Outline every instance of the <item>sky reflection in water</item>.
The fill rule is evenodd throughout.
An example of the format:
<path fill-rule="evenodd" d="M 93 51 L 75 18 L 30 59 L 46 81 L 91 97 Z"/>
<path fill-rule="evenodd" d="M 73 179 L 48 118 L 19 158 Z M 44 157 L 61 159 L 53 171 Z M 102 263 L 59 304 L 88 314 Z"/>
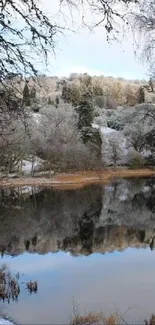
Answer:
<path fill-rule="evenodd" d="M 80 313 L 84 314 L 89 311 L 102 312 L 107 316 L 117 310 L 123 314 L 128 310 L 125 318 L 128 323 L 141 323 L 153 313 L 155 313 L 155 239 L 155 177 L 145 179 L 123 179 L 114 181 L 107 185 L 95 185 L 72 191 L 68 190 L 64 191 L 53 189 L 42 189 L 34 194 L 23 197 L 18 197 L 18 191 L 9 193 L 5 190 L 0 190 L 0 251 L 4 258 L 0 260 L 1 265 L 5 262 L 9 267 L 12 274 L 20 273 L 20 283 L 21 291 L 19 296 L 18 303 L 13 302 L 9 304 L 0 302 L 0 311 L 13 318 L 19 324 L 66 324 L 70 322 L 72 314 L 73 300 L 78 304 Z M 30 295 L 26 287 L 26 282 L 38 280 L 38 293 Z"/>
<path fill-rule="evenodd" d="M 129 248 L 122 252 L 118 252 L 108 253 L 104 255 L 100 254 L 93 254 L 89 256 L 85 256 L 73 257 L 68 253 L 59 252 L 54 254 L 50 253 L 45 255 L 31 254 L 26 253 L 14 258 L 5 256 L 2 261 L 8 264 L 13 272 L 25 273 L 21 277 L 21 281 L 32 280 L 38 280 L 39 290 L 37 295 L 29 295 L 23 284 L 18 304 L 11 303 L 9 306 L 4 305 L 6 313 L 22 324 L 60 324 L 67 323 L 70 319 L 72 311 L 72 301 L 73 299 L 78 303 L 80 312 L 83 313 L 90 310 L 95 311 L 102 311 L 107 315 L 113 312 L 117 309 L 123 313 L 130 308 L 126 316 L 127 321 L 132 319 L 138 323 L 151 314 L 155 308 L 154 304 L 155 290 L 155 251 L 150 251 L 150 249 L 134 249 Z"/>

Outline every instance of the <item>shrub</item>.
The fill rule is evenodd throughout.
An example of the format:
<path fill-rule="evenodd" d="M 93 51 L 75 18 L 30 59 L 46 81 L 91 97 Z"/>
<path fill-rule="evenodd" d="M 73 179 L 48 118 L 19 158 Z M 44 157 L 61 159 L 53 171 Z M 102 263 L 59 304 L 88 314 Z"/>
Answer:
<path fill-rule="evenodd" d="M 144 167 L 145 160 L 143 156 L 139 153 L 135 151 L 133 151 L 129 153 L 129 158 L 128 163 L 130 168 L 135 169 L 141 168 Z"/>
<path fill-rule="evenodd" d="M 95 105 L 101 108 L 104 108 L 106 106 L 105 101 L 105 100 L 104 96 L 99 95 L 95 97 L 94 102 Z"/>
<path fill-rule="evenodd" d="M 150 167 L 154 167 L 155 165 L 155 155 L 154 154 L 150 154 L 149 156 L 145 158 L 145 162 L 146 166 Z"/>
<path fill-rule="evenodd" d="M 94 121 L 92 121 L 96 124 L 97 124 L 102 127 L 107 127 L 107 120 L 105 115 L 100 116 L 102 115 L 98 116 L 96 116 L 94 117 Z"/>
<path fill-rule="evenodd" d="M 108 95 L 106 102 L 106 108 L 108 109 L 112 109 L 113 110 L 117 109 L 117 104 L 115 99 L 111 97 L 111 99 Z"/>
<path fill-rule="evenodd" d="M 115 111 L 111 111 L 109 112 L 108 110 L 107 115 L 107 126 L 113 129 L 118 130 L 123 130 L 125 122 L 124 113 L 123 114 L 122 110 L 117 110 Z"/>

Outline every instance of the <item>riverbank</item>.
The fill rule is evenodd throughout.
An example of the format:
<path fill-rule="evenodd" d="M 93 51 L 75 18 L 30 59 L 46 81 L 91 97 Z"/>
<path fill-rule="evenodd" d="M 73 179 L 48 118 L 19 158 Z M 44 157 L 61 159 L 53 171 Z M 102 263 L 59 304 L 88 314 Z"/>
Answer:
<path fill-rule="evenodd" d="M 72 188 L 80 188 L 86 185 L 90 184 L 103 183 L 107 183 L 115 178 L 127 178 L 146 177 L 155 176 L 155 169 L 141 169 L 131 170 L 124 169 L 120 170 L 114 170 L 92 171 L 86 171 L 75 173 L 69 174 L 65 173 L 56 175 L 51 177 L 30 177 L 8 178 L 4 178 L 0 180 L 0 187 L 20 187 L 24 186 L 41 187 L 58 187 L 63 189 Z"/>

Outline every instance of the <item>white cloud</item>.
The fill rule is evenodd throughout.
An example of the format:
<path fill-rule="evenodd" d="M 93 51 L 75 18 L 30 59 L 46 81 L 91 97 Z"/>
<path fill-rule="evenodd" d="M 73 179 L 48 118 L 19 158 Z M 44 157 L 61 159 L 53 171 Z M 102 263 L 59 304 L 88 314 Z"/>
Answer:
<path fill-rule="evenodd" d="M 66 7 L 62 14 L 58 13 L 58 0 L 53 0 L 50 2 L 47 0 L 43 0 L 44 8 L 51 16 L 57 13 L 58 14 L 54 16 L 58 23 L 62 24 L 66 24 L 66 27 L 70 26 L 71 27 L 74 22 L 75 33 L 69 31 L 65 31 L 65 37 L 59 34 L 57 38 L 56 49 L 56 56 L 51 56 L 49 66 L 45 73 L 61 76 L 67 76 L 73 72 L 86 72 L 92 75 L 110 75 L 116 77 L 120 76 L 129 79 L 145 78 L 146 67 L 136 61 L 136 59 L 134 55 L 133 40 L 131 33 L 127 34 L 121 43 L 113 42 L 110 46 L 107 42 L 104 28 L 96 28 L 93 33 L 90 33 L 88 29 L 83 28 L 79 28 L 82 12 L 74 11 L 72 17 Z M 87 16 L 93 18 L 88 11 Z"/>
<path fill-rule="evenodd" d="M 70 67 L 59 70 L 58 70 L 54 73 L 59 77 L 67 76 L 67 77 L 72 73 L 88 73 L 90 75 L 95 75 L 97 76 L 104 75 L 104 71 L 100 70 L 95 70 L 90 68 L 86 66 L 70 66 Z"/>

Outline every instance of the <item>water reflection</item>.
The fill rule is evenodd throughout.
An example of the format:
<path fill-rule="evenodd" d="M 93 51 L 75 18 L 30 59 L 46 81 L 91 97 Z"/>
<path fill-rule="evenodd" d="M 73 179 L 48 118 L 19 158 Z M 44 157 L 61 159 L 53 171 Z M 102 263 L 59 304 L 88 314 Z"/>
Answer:
<path fill-rule="evenodd" d="M 131 307 L 126 319 L 130 322 L 141 322 L 154 311 L 154 302 L 155 282 L 154 278 L 155 266 L 154 252 L 155 238 L 155 178 L 142 179 L 118 180 L 108 185 L 96 185 L 80 189 L 63 191 L 54 189 L 35 189 L 29 194 L 22 195 L 18 189 L 12 190 L 4 189 L 0 191 L 1 200 L 0 205 L 0 241 L 1 261 L 8 264 L 12 272 L 22 274 L 22 281 L 25 283 L 38 281 L 39 285 L 38 295 L 29 295 L 29 291 L 22 287 L 18 304 L 10 303 L 9 307 L 3 306 L 3 310 L 22 324 L 60 324 L 67 323 L 71 317 L 72 303 L 73 298 L 80 303 L 81 314 L 86 310 L 110 313 L 114 312 L 114 304 L 122 312 Z"/>
<path fill-rule="evenodd" d="M 20 293 L 20 287 L 18 282 L 19 278 L 19 277 L 17 274 L 14 278 L 11 274 L 9 270 L 6 266 L 7 265 L 3 265 L 0 269 L 0 301 L 6 302 L 7 300 L 8 304 L 9 304 L 11 300 L 17 302 L 18 302 L 18 297 Z"/>
<path fill-rule="evenodd" d="M 26 251 L 32 253 L 36 252 L 43 254 L 50 252 L 56 252 L 60 250 L 69 252 L 76 256 L 80 254 L 87 255 L 97 252 L 103 253 L 118 250 L 122 250 L 128 247 L 144 247 L 149 246 L 151 250 L 154 248 L 155 224 L 155 179 L 137 179 L 116 181 L 109 185 L 103 186 L 97 185 L 76 190 L 68 190 L 64 191 L 52 189 L 43 189 L 39 191 L 33 191 L 33 195 L 18 195 L 18 191 L 1 190 L 0 194 L 1 198 L 0 207 L 0 249 L 2 258 L 6 253 L 15 256 Z"/>
<path fill-rule="evenodd" d="M 2 311 L 14 319 L 20 324 L 68 324 L 72 315 L 72 304 L 73 298 L 78 304 L 80 313 L 84 315 L 86 311 L 102 312 L 107 316 L 117 310 L 123 314 L 130 308 L 126 316 L 126 320 L 129 324 L 133 323 L 142 324 L 144 318 L 148 318 L 154 311 L 154 303 L 155 281 L 154 275 L 155 271 L 155 262 L 154 253 L 148 249 L 140 249 L 128 249 L 124 252 L 118 252 L 111 254 L 93 254 L 87 257 L 79 256 L 78 258 L 62 252 L 55 254 L 50 253 L 45 255 L 31 254 L 26 253 L 13 259 L 9 256 L 4 256 L 4 261 L 10 265 L 12 272 L 19 272 L 23 274 L 22 279 L 24 282 L 31 277 L 33 282 L 37 278 L 39 285 L 38 295 L 28 295 L 27 291 L 21 286 L 20 298 L 17 305 L 11 302 L 10 305 L 2 305 Z"/>

